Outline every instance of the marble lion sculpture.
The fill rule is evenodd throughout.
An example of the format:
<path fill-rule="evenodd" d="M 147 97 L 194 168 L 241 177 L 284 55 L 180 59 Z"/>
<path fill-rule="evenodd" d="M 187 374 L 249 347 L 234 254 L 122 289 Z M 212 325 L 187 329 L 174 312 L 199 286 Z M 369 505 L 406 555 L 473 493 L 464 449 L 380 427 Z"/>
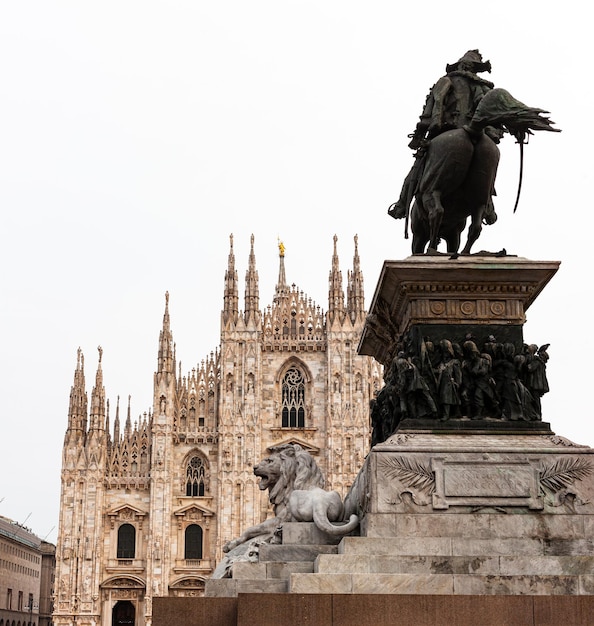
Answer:
<path fill-rule="evenodd" d="M 260 478 L 259 487 L 262 491 L 268 489 L 270 502 L 273 506 L 274 516 L 255 526 L 249 528 L 239 537 L 227 543 L 223 548 L 223 552 L 229 552 L 249 540 L 266 535 L 272 537 L 277 529 L 285 522 L 314 522 L 319 529 L 330 535 L 346 535 L 355 530 L 359 523 L 358 515 L 352 514 L 347 522 L 342 524 L 332 524 L 343 520 L 344 508 L 340 495 L 335 491 L 327 491 L 323 490 L 324 480 L 320 469 L 311 455 L 298 444 L 285 444 L 271 448 L 271 454 L 254 467 L 254 474 Z"/>

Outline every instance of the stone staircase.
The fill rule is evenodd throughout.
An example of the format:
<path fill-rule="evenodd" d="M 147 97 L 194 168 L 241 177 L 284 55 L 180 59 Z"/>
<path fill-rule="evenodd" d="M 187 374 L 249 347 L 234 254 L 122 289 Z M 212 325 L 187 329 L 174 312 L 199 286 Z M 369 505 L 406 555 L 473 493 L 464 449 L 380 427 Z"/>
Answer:
<path fill-rule="evenodd" d="M 290 593 L 290 579 L 295 574 L 313 574 L 315 560 L 321 555 L 337 555 L 339 538 L 332 537 L 318 530 L 313 523 L 284 523 L 283 528 L 283 543 L 279 545 L 264 544 L 260 546 L 258 562 L 237 562 L 232 567 L 231 578 L 211 579 L 206 582 L 205 597 L 235 597 L 240 593 Z"/>
<path fill-rule="evenodd" d="M 233 565 L 231 578 L 207 581 L 205 595 L 212 597 L 235 597 L 240 593 L 356 594 L 471 595 L 594 595 L 594 518 L 588 515 L 542 515 L 537 512 L 511 514 L 478 512 L 435 516 L 399 514 L 399 537 L 353 536 L 334 538 L 319 531 L 313 523 L 285 523 L 282 545 L 264 545 L 260 546 L 259 562 L 238 562 Z M 444 536 L 435 536 L 440 529 Z"/>
<path fill-rule="evenodd" d="M 384 537 L 346 537 L 340 542 L 337 555 L 319 554 L 315 561 L 313 573 L 297 572 L 291 574 L 289 593 L 362 594 L 493 595 L 594 595 L 594 542 L 591 537 L 589 516 L 560 515 L 556 521 L 558 533 L 551 535 L 544 519 L 539 513 L 514 515 L 477 513 L 441 516 L 444 528 L 450 528 L 448 536 L 432 536 L 423 534 L 423 516 L 409 516 L 408 525 L 416 529 L 414 536 Z M 540 535 L 528 533 L 535 523 L 541 523 Z M 513 530 L 512 536 L 501 536 L 503 526 Z M 489 538 L 485 531 L 489 528 L 494 532 Z M 433 516 L 431 527 L 437 521 Z"/>

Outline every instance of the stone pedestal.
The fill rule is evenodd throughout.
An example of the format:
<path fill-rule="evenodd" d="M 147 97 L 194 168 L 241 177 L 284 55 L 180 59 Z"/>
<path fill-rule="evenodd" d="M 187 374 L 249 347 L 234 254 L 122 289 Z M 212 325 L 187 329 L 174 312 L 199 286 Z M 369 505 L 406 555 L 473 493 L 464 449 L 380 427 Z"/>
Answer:
<path fill-rule="evenodd" d="M 467 256 L 452 258 L 446 255 L 415 255 L 401 261 L 385 261 L 371 305 L 367 323 L 359 343 L 359 353 L 372 356 L 388 368 L 396 352 L 396 346 L 412 328 L 418 329 L 421 336 L 430 336 L 434 344 L 443 338 L 461 342 L 470 333 L 482 344 L 491 333 L 501 342 L 510 341 L 520 348 L 523 342 L 522 327 L 526 319 L 525 312 L 557 271 L 560 263 L 556 261 L 532 261 L 524 258 L 508 256 Z"/>
<path fill-rule="evenodd" d="M 360 537 L 344 537 L 336 555 L 321 555 L 316 559 L 314 574 L 293 574 L 289 591 L 296 593 L 487 595 L 594 595 L 594 450 L 553 435 L 448 435 L 397 433 L 387 441 L 372 448 L 347 500 L 347 506 L 361 515 Z"/>
<path fill-rule="evenodd" d="M 549 423 L 543 422 L 541 396 L 549 390 L 546 378 L 547 344 L 526 346 L 523 333 L 527 310 L 558 269 L 559 261 L 536 261 L 510 256 L 470 256 L 458 257 L 417 255 L 401 261 L 385 261 L 359 346 L 359 353 L 372 356 L 384 365 L 386 385 L 376 397 L 371 416 L 373 428 L 372 444 L 384 442 L 393 432 L 472 433 L 478 434 L 494 432 L 551 434 Z"/>

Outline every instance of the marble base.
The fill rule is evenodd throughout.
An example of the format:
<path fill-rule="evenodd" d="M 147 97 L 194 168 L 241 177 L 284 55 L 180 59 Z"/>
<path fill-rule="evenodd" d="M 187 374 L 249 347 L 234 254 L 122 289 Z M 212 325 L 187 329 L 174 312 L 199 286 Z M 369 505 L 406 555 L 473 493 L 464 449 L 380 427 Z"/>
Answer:
<path fill-rule="evenodd" d="M 362 519 L 362 533 L 369 536 L 368 523 L 373 519 L 373 536 L 383 536 L 379 520 L 386 515 L 385 536 L 394 536 L 395 514 L 403 513 L 434 516 L 446 511 L 457 514 L 488 510 L 505 515 L 525 515 L 532 511 L 539 512 L 539 524 L 544 520 L 543 515 L 594 515 L 594 450 L 586 446 L 580 446 L 553 434 L 486 434 L 415 432 L 399 431 L 385 442 L 374 447 L 368 456 L 348 499 L 350 508 L 355 507 Z"/>
<path fill-rule="evenodd" d="M 594 595 L 594 450 L 548 432 L 539 434 L 445 433 L 418 430 L 400 431 L 372 449 L 346 500 L 350 512 L 356 511 L 361 517 L 360 537 L 346 537 L 340 542 L 338 555 L 320 555 L 316 560 L 314 574 L 292 574 L 290 593 L 481 595 Z"/>

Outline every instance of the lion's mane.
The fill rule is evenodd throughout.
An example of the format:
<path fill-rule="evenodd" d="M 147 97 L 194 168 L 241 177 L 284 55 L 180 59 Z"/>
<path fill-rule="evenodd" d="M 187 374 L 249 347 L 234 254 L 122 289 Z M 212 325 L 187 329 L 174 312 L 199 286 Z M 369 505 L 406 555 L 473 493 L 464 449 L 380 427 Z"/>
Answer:
<path fill-rule="evenodd" d="M 324 480 L 321 470 L 311 455 L 298 444 L 284 444 L 271 448 L 269 459 L 280 461 L 280 475 L 274 485 L 269 485 L 269 499 L 274 508 L 275 514 L 281 513 L 280 509 L 288 511 L 288 502 L 291 492 L 295 490 L 307 490 L 324 487 Z"/>

